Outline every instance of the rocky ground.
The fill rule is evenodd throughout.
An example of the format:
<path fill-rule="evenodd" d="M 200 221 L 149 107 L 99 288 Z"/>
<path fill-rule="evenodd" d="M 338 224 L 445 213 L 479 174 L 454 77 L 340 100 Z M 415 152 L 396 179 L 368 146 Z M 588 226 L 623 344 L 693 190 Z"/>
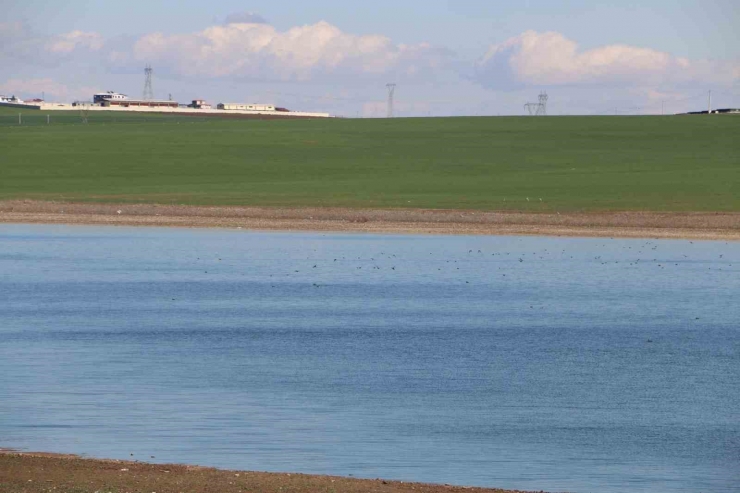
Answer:
<path fill-rule="evenodd" d="M 89 459 L 71 455 L 32 453 L 20 453 L 3 450 L 0 454 L 0 492 L 7 493 L 234 493 L 240 492 L 293 493 L 325 492 L 330 493 L 362 493 L 366 492 L 389 493 L 516 493 L 498 489 L 472 488 L 379 480 L 366 480 L 336 477 L 220 470 L 209 468 L 180 465 L 157 465 L 138 462 Z"/>

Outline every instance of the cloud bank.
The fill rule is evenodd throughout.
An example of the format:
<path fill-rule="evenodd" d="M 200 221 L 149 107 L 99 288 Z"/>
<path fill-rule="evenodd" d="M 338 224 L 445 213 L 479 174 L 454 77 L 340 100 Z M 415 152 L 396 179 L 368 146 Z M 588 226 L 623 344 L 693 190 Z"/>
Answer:
<path fill-rule="evenodd" d="M 145 62 L 155 64 L 157 71 L 176 77 L 296 81 L 323 80 L 335 77 L 360 79 L 387 76 L 408 80 L 425 76 L 436 78 L 450 75 L 468 77 L 486 88 L 507 90 L 530 87 L 584 85 L 656 86 L 667 83 L 703 82 L 730 85 L 740 80 L 740 62 L 691 60 L 651 49 L 626 45 L 609 45 L 585 51 L 579 50 L 578 44 L 560 33 L 528 31 L 493 46 L 474 64 L 460 59 L 449 50 L 426 43 L 400 44 L 383 35 L 353 35 L 325 21 L 280 31 L 253 12 L 230 14 L 223 25 L 215 25 L 198 32 L 178 34 L 151 33 L 132 39 L 105 39 L 100 33 L 77 30 L 52 37 L 35 34 L 24 22 L 0 22 L 1 61 L 46 65 L 78 58 L 103 64 L 113 71 L 138 72 Z"/>
<path fill-rule="evenodd" d="M 539 33 L 535 31 L 527 31 L 502 43 L 491 46 L 489 50 L 475 65 L 475 80 L 487 87 L 497 89 L 512 89 L 533 86 L 591 85 L 596 84 L 660 85 L 666 83 L 684 83 L 690 81 L 700 81 L 730 84 L 737 80 L 740 73 L 740 64 L 728 62 L 694 61 L 647 48 L 624 45 L 609 45 L 586 51 L 579 51 L 577 43 L 556 32 Z"/>
<path fill-rule="evenodd" d="M 59 35 L 49 36 L 35 33 L 25 22 L 6 22 L 0 24 L 0 62 L 11 62 L 35 65 L 51 65 L 68 60 L 74 56 L 88 56 L 104 48 L 106 41 L 103 36 L 98 33 L 77 30 Z"/>
<path fill-rule="evenodd" d="M 86 81 L 96 85 L 106 78 L 117 83 L 128 75 L 140 76 L 145 64 L 152 64 L 158 76 L 169 78 L 171 87 L 201 87 L 203 81 L 226 84 L 245 81 L 271 84 L 276 81 L 291 83 L 301 92 L 301 84 L 312 83 L 315 87 L 340 85 L 349 90 L 373 87 L 378 100 L 384 97 L 383 84 L 393 81 L 403 85 L 423 84 L 435 98 L 458 89 L 473 94 L 482 101 L 503 93 L 510 100 L 511 91 L 522 90 L 517 99 L 540 89 L 558 92 L 563 103 L 567 94 L 581 96 L 585 93 L 611 95 L 630 101 L 683 100 L 687 94 L 713 88 L 736 92 L 740 81 L 740 62 L 688 59 L 649 48 L 617 44 L 584 50 L 562 33 L 528 31 L 492 46 L 476 61 L 463 59 L 447 48 L 426 43 L 404 44 L 382 35 L 358 35 L 346 32 L 326 21 L 279 30 L 258 14 L 245 12 L 230 15 L 221 23 L 196 32 L 174 33 L 151 32 L 143 35 L 108 38 L 97 32 L 77 30 L 57 35 L 40 34 L 23 22 L 0 22 L 0 64 L 5 70 L 0 86 L 4 92 L 36 92 L 72 97 L 76 74 L 84 73 Z M 365 101 L 369 106 L 362 111 L 369 114 L 382 113 L 382 105 Z M 409 108 L 409 112 L 424 112 L 418 108 Z"/>
<path fill-rule="evenodd" d="M 315 24 L 296 27 L 283 32 L 265 23 L 234 22 L 221 26 L 213 26 L 196 33 L 169 35 L 154 33 L 146 35 L 137 40 L 129 55 L 129 60 L 156 64 L 160 71 L 164 70 L 180 76 L 208 78 L 229 77 L 265 80 L 296 80 L 303 81 L 338 75 L 359 77 L 389 74 L 410 77 L 442 68 L 449 57 L 448 51 L 425 44 L 410 45 L 394 44 L 390 38 L 378 35 L 358 36 L 346 33 L 324 21 Z"/>
<path fill-rule="evenodd" d="M 103 37 L 98 33 L 75 30 L 50 39 L 46 47 L 47 51 L 54 53 L 70 53 L 78 49 L 85 49 L 93 51 L 100 50 L 104 45 Z"/>

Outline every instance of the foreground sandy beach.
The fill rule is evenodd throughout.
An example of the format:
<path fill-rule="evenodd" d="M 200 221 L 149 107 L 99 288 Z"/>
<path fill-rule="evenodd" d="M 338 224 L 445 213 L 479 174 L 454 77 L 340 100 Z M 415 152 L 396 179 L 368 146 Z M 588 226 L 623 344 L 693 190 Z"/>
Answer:
<path fill-rule="evenodd" d="M 41 223 L 210 228 L 238 228 L 250 230 L 311 231 L 460 235 L 526 235 L 723 240 L 740 241 L 740 213 L 670 213 L 648 212 L 556 213 L 490 212 L 460 210 L 383 210 L 328 208 L 289 208 L 163 205 L 149 204 L 112 204 L 49 202 L 24 200 L 0 201 L 0 223 Z"/>
<path fill-rule="evenodd" d="M 412 492 L 445 493 L 464 492 L 497 493 L 516 493 L 498 489 L 488 489 L 387 481 L 379 479 L 371 480 L 285 473 L 281 474 L 220 470 L 195 466 L 175 465 L 155 465 L 138 462 L 89 459 L 71 455 L 36 453 L 22 453 L 0 450 L 0 491 L 7 493 L 49 493 L 53 492 L 98 493 L 200 493 L 273 492 L 278 493 L 339 492 L 358 493 L 367 492 L 390 493 Z"/>

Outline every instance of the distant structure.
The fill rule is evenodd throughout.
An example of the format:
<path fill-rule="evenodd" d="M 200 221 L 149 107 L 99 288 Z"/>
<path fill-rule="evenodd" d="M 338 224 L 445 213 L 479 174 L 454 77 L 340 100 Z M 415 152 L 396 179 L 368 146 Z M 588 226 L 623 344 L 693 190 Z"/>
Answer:
<path fill-rule="evenodd" d="M 145 83 L 143 93 L 143 100 L 146 101 L 153 100 L 154 98 L 152 84 L 152 79 L 153 69 L 148 63 L 145 68 Z"/>
<path fill-rule="evenodd" d="M 113 91 L 104 92 L 93 94 L 93 104 L 101 104 L 107 101 L 121 101 L 128 100 L 128 97 L 124 94 L 117 93 Z"/>
<path fill-rule="evenodd" d="M 547 93 L 543 91 L 540 94 L 538 98 L 538 103 L 527 103 L 524 105 L 529 114 L 533 116 L 547 116 L 547 105 L 548 97 Z"/>
<path fill-rule="evenodd" d="M 396 85 L 395 83 L 390 83 L 386 85 L 388 92 L 387 114 L 387 118 L 394 118 L 394 96 Z"/>
<path fill-rule="evenodd" d="M 230 110 L 253 111 L 280 111 L 284 109 L 277 109 L 274 105 L 268 104 L 254 104 L 232 103 L 217 103 L 217 109 L 222 110 Z M 196 104 L 198 100 L 194 100 L 192 104 Z"/>
<path fill-rule="evenodd" d="M 133 100 L 128 99 L 124 100 L 110 100 L 104 101 L 98 105 L 102 107 L 125 108 L 135 108 L 139 107 L 154 108 L 166 108 L 175 109 L 179 107 L 179 103 L 175 101 L 163 100 Z"/>
<path fill-rule="evenodd" d="M 0 95 L 0 103 L 22 104 L 25 102 L 14 95 L 9 97 Z"/>
<path fill-rule="evenodd" d="M 711 114 L 712 112 L 712 107 L 711 100 L 712 92 L 711 89 L 708 93 L 708 110 L 707 114 Z"/>
<path fill-rule="evenodd" d="M 196 100 L 192 100 L 191 104 L 186 107 L 197 109 L 208 109 L 208 110 L 212 109 L 212 106 L 204 100 L 200 99 L 194 99 Z"/>
<path fill-rule="evenodd" d="M 740 114 L 740 108 L 726 108 L 720 109 L 711 110 L 711 112 L 705 111 L 699 111 L 683 113 L 680 115 L 696 115 L 719 114 Z"/>
<path fill-rule="evenodd" d="M 90 103 L 86 102 L 78 102 L 77 105 L 78 106 L 80 110 L 80 116 L 82 125 L 83 124 L 88 124 L 88 117 L 89 113 Z"/>

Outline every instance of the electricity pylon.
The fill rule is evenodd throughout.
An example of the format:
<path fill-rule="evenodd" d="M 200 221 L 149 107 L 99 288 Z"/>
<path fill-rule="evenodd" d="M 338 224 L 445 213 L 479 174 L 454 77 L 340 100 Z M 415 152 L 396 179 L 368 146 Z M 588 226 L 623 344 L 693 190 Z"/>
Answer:
<path fill-rule="evenodd" d="M 147 64 L 145 68 L 145 83 L 143 93 L 143 100 L 147 101 L 155 99 L 154 98 L 152 84 L 152 78 L 153 70 L 151 66 Z"/>
<path fill-rule="evenodd" d="M 394 118 L 394 96 L 396 84 L 394 83 L 390 83 L 386 85 L 388 91 L 387 114 L 387 118 Z"/>
<path fill-rule="evenodd" d="M 533 116 L 547 116 L 547 105 L 548 97 L 547 93 L 543 91 L 540 94 L 538 98 L 538 103 L 527 103 L 524 105 L 529 114 Z"/>

